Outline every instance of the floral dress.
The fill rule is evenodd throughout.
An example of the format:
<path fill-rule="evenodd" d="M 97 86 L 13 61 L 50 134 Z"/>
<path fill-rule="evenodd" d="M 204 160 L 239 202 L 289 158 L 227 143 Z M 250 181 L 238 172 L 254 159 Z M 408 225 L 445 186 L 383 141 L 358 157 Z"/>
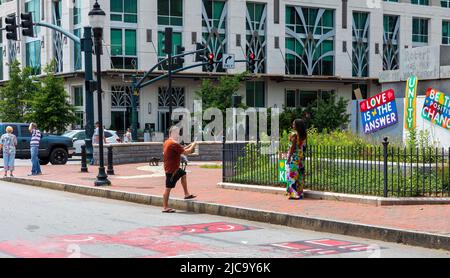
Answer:
<path fill-rule="evenodd" d="M 287 192 L 290 199 L 299 199 L 303 197 L 303 190 L 305 183 L 305 178 L 304 155 L 305 142 L 297 139 L 298 137 L 296 133 L 290 135 L 290 141 L 289 150 L 293 149 L 290 161 L 287 161 L 287 182 L 288 180 L 287 188 Z"/>

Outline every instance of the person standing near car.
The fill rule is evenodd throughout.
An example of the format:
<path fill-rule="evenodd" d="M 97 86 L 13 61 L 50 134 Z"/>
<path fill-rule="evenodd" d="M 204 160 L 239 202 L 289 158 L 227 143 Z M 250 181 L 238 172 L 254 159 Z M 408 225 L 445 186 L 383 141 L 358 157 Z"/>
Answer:
<path fill-rule="evenodd" d="M 92 143 L 95 144 L 99 144 L 100 137 L 99 134 L 100 130 L 99 132 L 100 123 L 98 122 L 96 122 L 96 126 L 93 137 L 92 138 Z M 107 143 L 106 140 L 105 134 L 103 130 L 103 139 L 105 144 Z"/>
<path fill-rule="evenodd" d="M 10 125 L 6 129 L 6 133 L 1 136 L 0 141 L 0 146 L 3 150 L 4 167 L 4 171 L 5 171 L 4 177 L 8 177 L 7 176 L 8 171 L 10 171 L 10 176 L 13 177 L 14 165 L 16 150 L 17 143 L 17 139 L 15 135 L 13 133 L 13 129 Z"/>
<path fill-rule="evenodd" d="M 31 176 L 40 175 L 42 174 L 40 166 L 39 157 L 39 147 L 42 136 L 41 132 L 37 129 L 37 124 L 32 122 L 29 126 L 29 130 L 31 133 L 30 149 L 32 166 Z"/>
<path fill-rule="evenodd" d="M 124 136 L 124 143 L 131 143 L 132 141 L 132 130 L 129 128 L 128 128 Z"/>

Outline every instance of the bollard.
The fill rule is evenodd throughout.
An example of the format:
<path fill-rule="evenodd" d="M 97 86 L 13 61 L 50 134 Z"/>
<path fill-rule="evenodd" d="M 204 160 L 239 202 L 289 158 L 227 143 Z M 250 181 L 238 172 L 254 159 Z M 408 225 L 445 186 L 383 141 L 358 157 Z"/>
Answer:
<path fill-rule="evenodd" d="M 387 137 L 383 139 L 383 149 L 384 167 L 383 171 L 384 173 L 384 190 L 383 195 L 384 197 L 388 197 L 388 148 L 389 142 Z"/>
<path fill-rule="evenodd" d="M 82 145 L 81 148 L 81 171 L 82 173 L 86 173 L 88 172 L 87 161 L 86 145 Z"/>
<path fill-rule="evenodd" d="M 112 146 L 108 146 L 107 149 L 108 149 L 108 153 L 107 155 L 108 161 L 107 174 L 110 175 L 115 175 L 113 167 L 113 148 Z"/>

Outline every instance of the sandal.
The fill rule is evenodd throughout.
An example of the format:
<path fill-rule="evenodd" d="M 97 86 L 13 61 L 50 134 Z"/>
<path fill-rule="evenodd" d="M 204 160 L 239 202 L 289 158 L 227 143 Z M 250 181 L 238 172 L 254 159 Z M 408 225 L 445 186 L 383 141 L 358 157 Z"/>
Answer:
<path fill-rule="evenodd" d="M 185 200 L 192 199 L 196 198 L 197 196 L 190 194 L 192 195 L 187 196 L 184 198 Z"/>
<path fill-rule="evenodd" d="M 177 211 L 171 208 L 168 209 L 164 210 L 163 209 L 162 213 L 174 213 Z"/>

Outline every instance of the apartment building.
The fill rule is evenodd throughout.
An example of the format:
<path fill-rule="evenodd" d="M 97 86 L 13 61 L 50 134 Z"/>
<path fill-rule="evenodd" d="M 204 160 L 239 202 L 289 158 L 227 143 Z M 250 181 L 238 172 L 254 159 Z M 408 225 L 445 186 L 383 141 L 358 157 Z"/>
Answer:
<path fill-rule="evenodd" d="M 173 44 L 185 46 L 186 51 L 194 50 L 197 42 L 205 43 L 219 61 L 224 54 L 235 54 L 237 59 L 245 59 L 249 53 L 255 53 L 258 60 L 253 78 L 245 83 L 239 92 L 247 105 L 255 107 L 305 107 L 317 98 L 325 98 L 333 92 L 349 100 L 354 99 L 353 90 L 360 87 L 364 98 L 377 93 L 383 88 L 379 78 L 383 73 L 399 70 L 401 66 L 401 57 L 406 49 L 424 46 L 435 46 L 450 44 L 450 0 L 403 0 L 397 1 L 355 0 L 261 0 L 256 1 L 232 0 L 98 0 L 107 17 L 104 32 L 104 53 L 102 57 L 103 81 L 103 118 L 106 127 L 122 131 L 131 124 L 131 78 L 133 74 L 141 75 L 165 57 L 162 48 L 163 32 L 166 27 L 172 27 L 174 31 Z M 35 74 L 42 74 L 42 68 L 52 60 L 56 60 L 58 73 L 65 78 L 67 91 L 78 110 L 79 126 L 84 126 L 84 75 L 83 55 L 79 47 L 69 39 L 46 28 L 36 27 L 35 38 L 22 38 L 17 42 L 7 41 L 4 33 L 1 37 L 0 46 L 3 55 L 0 79 L 8 80 L 8 63 L 15 59 L 34 69 Z M 83 27 L 88 25 L 88 14 L 95 0 L 2 0 L 0 6 L 0 18 L 23 12 L 32 12 L 35 21 L 46 21 L 60 26 L 82 38 Z M 157 131 L 163 131 L 169 123 L 167 81 L 163 80 L 143 89 L 139 97 L 139 124 L 141 129 L 149 125 Z M 246 63 L 238 63 L 234 70 L 225 70 L 219 63 L 211 73 L 200 67 L 177 74 L 173 83 L 175 106 L 192 109 L 195 94 L 203 79 L 238 73 L 248 70 Z M 184 67 L 194 64 L 194 57 L 186 57 Z M 161 75 L 163 68 L 155 72 L 154 76 Z"/>

